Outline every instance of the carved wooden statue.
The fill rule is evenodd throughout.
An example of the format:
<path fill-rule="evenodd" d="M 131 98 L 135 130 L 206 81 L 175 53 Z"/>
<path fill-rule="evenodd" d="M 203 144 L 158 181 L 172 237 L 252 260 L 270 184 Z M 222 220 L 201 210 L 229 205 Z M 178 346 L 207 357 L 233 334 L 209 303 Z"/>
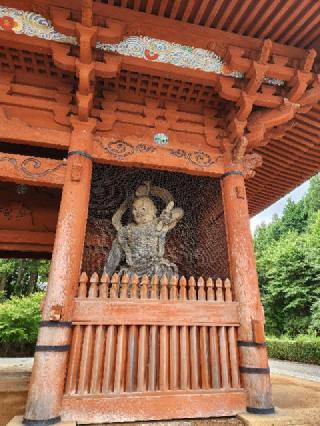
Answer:
<path fill-rule="evenodd" d="M 122 204 L 112 218 L 112 222 L 117 231 L 117 236 L 112 245 L 105 267 L 105 270 L 110 276 L 116 271 L 120 273 L 137 274 L 139 277 L 145 274 L 150 277 L 155 274 L 159 276 L 166 275 L 169 277 L 178 273 L 177 265 L 164 258 L 166 234 L 175 227 L 178 221 L 182 218 L 184 213 L 181 208 L 174 208 L 174 203 L 172 195 L 166 189 L 154 186 L 149 182 L 145 182 L 145 184 L 138 187 L 135 192 L 135 196 L 129 196 Z M 165 208 L 158 217 L 157 215 L 157 209 L 150 195 L 161 198 L 166 204 Z M 121 221 L 124 214 L 130 207 L 134 222 L 124 226 Z"/>

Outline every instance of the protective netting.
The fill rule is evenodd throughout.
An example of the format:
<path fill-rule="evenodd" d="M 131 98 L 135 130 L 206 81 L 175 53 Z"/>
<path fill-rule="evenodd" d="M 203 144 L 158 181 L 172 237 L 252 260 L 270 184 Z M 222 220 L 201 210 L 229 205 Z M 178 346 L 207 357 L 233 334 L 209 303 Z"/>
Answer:
<path fill-rule="evenodd" d="M 157 185 L 170 191 L 174 198 L 176 207 L 184 208 L 184 216 L 167 236 L 165 257 L 176 264 L 180 275 L 202 277 L 224 278 L 228 277 L 228 260 L 222 200 L 219 180 L 207 177 L 192 176 L 179 173 L 166 172 L 147 169 L 141 169 L 99 165 L 94 166 L 85 245 L 82 266 L 82 270 L 90 274 L 94 272 L 101 274 L 116 233 L 111 221 L 113 215 L 128 195 L 134 193 L 137 187 L 147 181 L 151 181 L 153 185 Z M 161 199 L 153 198 L 158 210 L 158 214 L 164 209 L 165 205 Z M 132 221 L 130 210 L 123 217 L 123 225 Z"/>

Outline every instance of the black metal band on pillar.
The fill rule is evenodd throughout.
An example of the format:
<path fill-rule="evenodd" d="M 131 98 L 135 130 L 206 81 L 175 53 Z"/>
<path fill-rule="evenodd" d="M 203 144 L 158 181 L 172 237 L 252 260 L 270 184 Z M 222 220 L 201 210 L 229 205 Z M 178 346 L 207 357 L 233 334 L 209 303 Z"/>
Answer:
<path fill-rule="evenodd" d="M 76 150 L 74 151 L 69 151 L 68 153 L 68 157 L 74 155 L 79 155 L 89 159 L 92 161 L 93 161 L 93 159 L 92 155 L 84 151 L 80 150 Z"/>
<path fill-rule="evenodd" d="M 259 343 L 252 341 L 245 341 L 239 340 L 237 343 L 238 347 L 266 347 L 267 345 L 267 343 L 265 342 Z"/>
<path fill-rule="evenodd" d="M 253 374 L 268 374 L 270 373 L 270 369 L 269 367 L 267 368 L 249 367 L 239 367 L 240 373 Z"/>
<path fill-rule="evenodd" d="M 39 326 L 42 327 L 58 327 L 71 328 L 72 326 L 72 322 L 70 321 L 40 321 Z"/>
<path fill-rule="evenodd" d="M 65 352 L 69 350 L 70 349 L 70 345 L 69 344 L 67 345 L 38 345 L 35 347 L 35 351 L 38 352 L 52 351 L 55 352 Z"/>
<path fill-rule="evenodd" d="M 236 170 L 234 171 L 230 171 L 225 173 L 221 175 L 221 179 L 223 179 L 228 176 L 235 175 L 239 175 L 244 176 L 243 172 L 239 171 L 240 170 Z"/>
<path fill-rule="evenodd" d="M 246 407 L 246 408 L 249 413 L 256 414 L 274 414 L 275 412 L 275 411 L 274 407 L 266 408 L 260 408 L 250 407 Z"/>
<path fill-rule="evenodd" d="M 34 420 L 23 418 L 22 424 L 29 426 L 42 425 L 49 425 L 56 424 L 61 422 L 61 417 L 59 416 L 48 419 L 42 420 Z"/>

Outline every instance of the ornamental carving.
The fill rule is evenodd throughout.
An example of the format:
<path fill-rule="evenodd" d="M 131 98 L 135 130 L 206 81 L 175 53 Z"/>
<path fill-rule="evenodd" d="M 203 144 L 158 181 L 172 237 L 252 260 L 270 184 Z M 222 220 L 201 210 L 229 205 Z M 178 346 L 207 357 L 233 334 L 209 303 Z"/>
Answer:
<path fill-rule="evenodd" d="M 66 161 L 64 161 L 52 168 L 48 168 L 44 170 L 41 170 L 42 165 L 40 159 L 31 157 L 24 159 L 20 164 L 16 158 L 6 156 L 4 157 L 0 157 L 0 162 L 7 162 L 12 165 L 12 166 L 16 171 L 21 172 L 25 175 L 33 178 L 46 176 L 46 175 L 54 172 L 61 168 L 66 166 Z"/>
<path fill-rule="evenodd" d="M 251 153 L 253 154 L 248 154 L 244 156 L 243 163 L 243 170 L 245 178 L 251 178 L 255 176 L 256 170 L 254 170 L 262 165 L 262 156 L 256 153 Z"/>
<path fill-rule="evenodd" d="M 180 149 L 172 150 L 174 149 L 170 150 L 170 154 L 178 158 L 183 158 L 197 166 L 202 167 L 208 167 L 214 164 L 219 157 L 220 159 L 220 156 L 214 161 L 210 155 L 209 154 L 202 151 L 198 151 L 188 152 L 184 150 Z"/>
<path fill-rule="evenodd" d="M 156 151 L 156 148 L 142 143 L 137 145 L 133 145 L 123 140 L 110 141 L 107 145 L 103 145 L 103 144 L 98 138 L 97 140 L 100 145 L 104 150 L 106 152 L 118 159 L 121 160 L 134 154 L 141 153 L 152 153 Z"/>

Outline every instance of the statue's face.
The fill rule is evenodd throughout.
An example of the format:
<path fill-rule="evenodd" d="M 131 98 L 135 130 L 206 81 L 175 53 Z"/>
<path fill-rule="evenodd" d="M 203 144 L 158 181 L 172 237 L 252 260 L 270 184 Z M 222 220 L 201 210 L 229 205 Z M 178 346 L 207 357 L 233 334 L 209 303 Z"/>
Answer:
<path fill-rule="evenodd" d="M 135 223 L 139 224 L 143 224 L 150 223 L 156 216 L 156 208 L 152 200 L 148 197 L 142 197 L 135 199 L 132 206 L 132 213 Z"/>

